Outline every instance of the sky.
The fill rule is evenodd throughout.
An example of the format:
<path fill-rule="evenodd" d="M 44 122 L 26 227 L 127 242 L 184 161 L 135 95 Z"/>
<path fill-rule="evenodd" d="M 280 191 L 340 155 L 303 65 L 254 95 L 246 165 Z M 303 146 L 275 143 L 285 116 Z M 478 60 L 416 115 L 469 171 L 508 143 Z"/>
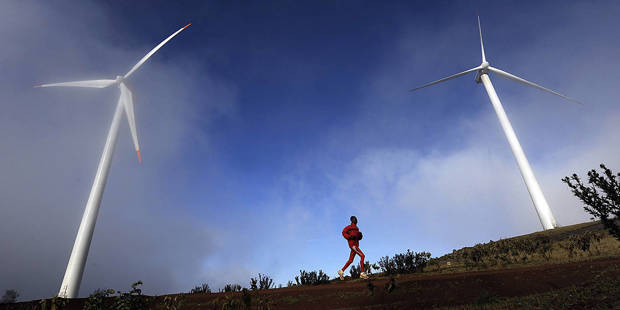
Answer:
<path fill-rule="evenodd" d="M 494 75 L 490 77 L 559 225 L 568 225 L 591 220 L 561 178 L 576 173 L 583 175 L 603 162 L 614 171 L 620 170 L 620 103 L 620 38 L 619 1 L 381 1 L 145 1 L 7 1 L 0 1 L 0 154 L 0 291 L 16 288 L 22 301 L 57 295 L 119 95 L 119 89 L 33 88 L 37 84 L 89 79 L 109 79 L 125 73 L 148 51 L 180 27 L 193 23 L 147 61 L 127 82 L 133 93 L 142 164 L 137 161 L 127 123 L 123 119 L 79 294 L 83 298 L 98 288 L 125 290 L 134 282 L 142 279 L 144 293 L 152 295 L 185 292 L 205 282 L 215 291 L 230 282 L 249 287 L 250 279 L 264 273 L 283 286 L 303 270 L 323 270 L 333 278 L 348 258 L 349 250 L 340 232 L 354 214 L 365 237 L 359 244 L 370 262 L 408 250 L 431 252 L 434 258 L 462 247 L 543 230 L 515 161 L 483 86 L 476 83 L 472 74 L 412 93 L 411 88 L 479 65 L 481 60 L 476 17 L 480 13 L 486 56 L 491 65 L 582 101 L 583 106 Z"/>

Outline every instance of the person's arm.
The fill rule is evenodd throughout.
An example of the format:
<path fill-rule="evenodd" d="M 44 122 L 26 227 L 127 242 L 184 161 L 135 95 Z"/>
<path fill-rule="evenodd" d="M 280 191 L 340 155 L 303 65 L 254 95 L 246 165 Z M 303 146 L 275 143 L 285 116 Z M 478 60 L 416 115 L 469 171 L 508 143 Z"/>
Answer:
<path fill-rule="evenodd" d="M 345 239 L 349 240 L 350 236 L 349 235 L 349 229 L 351 225 L 347 226 L 343 229 L 342 234 Z"/>

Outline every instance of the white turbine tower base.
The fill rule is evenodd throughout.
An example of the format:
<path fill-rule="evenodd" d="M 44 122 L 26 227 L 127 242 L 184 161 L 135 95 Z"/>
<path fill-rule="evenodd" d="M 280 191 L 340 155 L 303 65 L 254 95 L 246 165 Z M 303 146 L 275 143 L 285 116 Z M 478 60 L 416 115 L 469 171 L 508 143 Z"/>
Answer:
<path fill-rule="evenodd" d="M 76 238 L 58 296 L 65 298 L 76 298 L 78 295 L 84 269 L 94 230 L 102 196 L 106 183 L 110 165 L 113 155 L 119 130 L 120 121 L 123 110 L 122 100 L 119 100 L 115 112 L 103 152 L 85 209 L 77 234 Z"/>
<path fill-rule="evenodd" d="M 522 148 L 498 97 L 488 75 L 483 73 L 480 77 L 499 120 L 503 130 L 513 152 L 530 195 L 533 202 L 542 226 L 545 229 L 557 228 L 557 223 L 538 183 Z"/>
<path fill-rule="evenodd" d="M 100 80 L 78 81 L 48 84 L 44 84 L 36 87 L 46 87 L 63 86 L 97 88 L 103 88 L 117 84 L 120 90 L 120 96 L 96 174 L 71 253 L 59 292 L 58 296 L 64 298 L 77 298 L 95 226 L 98 213 L 117 139 L 122 112 L 125 111 L 138 159 L 141 163 L 141 158 L 135 121 L 132 93 L 123 82 L 167 42 L 191 24 L 188 24 L 169 36 L 146 55 L 123 76 L 119 76 L 114 80 Z"/>
<path fill-rule="evenodd" d="M 553 94 L 574 102 L 579 103 L 579 101 L 556 92 L 516 76 L 496 68 L 490 66 L 486 59 L 483 43 L 479 16 L 478 19 L 478 26 L 479 30 L 482 61 L 480 66 L 465 71 L 421 86 L 410 90 L 413 91 L 459 77 L 477 71 L 476 82 L 483 84 L 486 90 L 507 139 L 514 155 L 537 213 L 542 226 L 544 230 L 556 228 L 558 225 L 538 183 L 522 148 L 498 97 L 488 75 L 490 71 L 500 76 Z"/>

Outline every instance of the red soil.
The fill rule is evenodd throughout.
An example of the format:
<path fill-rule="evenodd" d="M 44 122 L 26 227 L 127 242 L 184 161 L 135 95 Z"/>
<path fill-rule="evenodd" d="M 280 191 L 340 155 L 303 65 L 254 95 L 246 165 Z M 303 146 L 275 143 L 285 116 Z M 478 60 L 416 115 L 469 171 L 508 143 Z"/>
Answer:
<path fill-rule="evenodd" d="M 371 280 L 361 280 L 335 281 L 329 284 L 314 286 L 304 286 L 258 291 L 258 298 L 272 309 L 361 309 L 417 309 L 464 305 L 474 303 L 482 296 L 490 294 L 499 297 L 508 297 L 523 296 L 547 292 L 556 289 L 585 285 L 599 281 L 610 281 L 620 278 L 620 257 L 588 261 L 515 268 L 509 269 L 442 274 L 427 273 L 394 276 L 395 289 L 388 293 L 385 287 L 391 278 L 385 277 L 378 278 L 371 276 Z M 238 304 L 242 306 L 242 292 L 234 293 L 188 294 L 182 309 L 221 309 L 224 302 L 236 299 Z M 69 301 L 67 309 L 83 309 L 85 299 L 74 299 Z M 164 296 L 157 296 L 153 303 L 154 309 L 164 309 L 163 304 Z M 258 309 L 257 292 L 250 291 L 252 309 Z M 37 304 L 37 300 L 13 305 Z M 373 294 L 368 287 L 370 282 L 374 285 Z M 0 309 L 10 309 L 5 305 L 0 305 Z"/>
<path fill-rule="evenodd" d="M 330 283 L 326 285 L 284 288 L 259 292 L 260 298 L 269 300 L 273 309 L 327 309 L 350 308 L 413 309 L 453 306 L 474 303 L 481 295 L 490 293 L 498 297 L 507 297 L 522 296 L 546 292 L 555 289 L 583 285 L 591 281 L 601 281 L 620 277 L 620 257 L 591 261 L 517 268 L 510 269 L 446 274 L 414 274 L 395 276 L 396 289 L 389 293 L 384 289 L 390 278 L 371 278 L 370 282 L 375 286 L 374 294 L 370 295 L 368 280 L 356 280 Z M 197 303 L 204 305 L 216 298 L 224 299 L 225 293 L 211 294 L 187 295 L 188 309 L 198 309 Z M 241 293 L 228 293 L 229 297 L 236 296 L 241 297 Z M 252 301 L 255 302 L 255 293 L 251 292 Z"/>

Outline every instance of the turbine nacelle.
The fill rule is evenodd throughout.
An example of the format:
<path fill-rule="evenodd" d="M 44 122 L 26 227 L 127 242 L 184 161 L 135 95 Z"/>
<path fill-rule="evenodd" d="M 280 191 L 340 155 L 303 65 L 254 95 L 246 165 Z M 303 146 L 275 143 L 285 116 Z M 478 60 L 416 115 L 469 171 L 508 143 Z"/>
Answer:
<path fill-rule="evenodd" d="M 485 61 L 479 66 L 480 70 L 478 70 L 476 75 L 475 78 L 476 83 L 481 83 L 481 75 L 484 74 L 488 74 L 489 68 L 489 63 L 486 61 Z"/>
<path fill-rule="evenodd" d="M 122 83 L 124 81 L 124 77 L 119 75 L 118 75 L 115 80 L 116 83 Z"/>

